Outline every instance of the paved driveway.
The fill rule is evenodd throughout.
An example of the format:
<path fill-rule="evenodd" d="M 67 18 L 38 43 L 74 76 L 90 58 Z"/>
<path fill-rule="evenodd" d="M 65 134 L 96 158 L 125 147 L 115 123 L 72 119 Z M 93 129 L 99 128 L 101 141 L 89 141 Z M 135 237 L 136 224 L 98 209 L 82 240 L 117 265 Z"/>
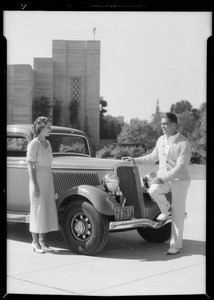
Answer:
<path fill-rule="evenodd" d="M 31 246 L 31 237 L 28 230 L 28 225 L 22 224 L 8 223 L 7 256 L 7 293 L 38 294 L 85 295 L 98 295 L 102 296 L 125 295 L 200 294 L 205 294 L 205 214 L 206 205 L 205 180 L 192 180 L 187 200 L 187 209 L 188 217 L 185 222 L 183 251 L 175 256 L 164 255 L 164 251 L 168 249 L 168 243 L 157 244 L 144 241 L 136 231 L 111 234 L 105 249 L 97 256 L 83 256 L 74 254 L 67 249 L 60 232 L 49 233 L 48 242 L 55 250 L 54 254 L 48 253 L 41 255 L 33 252 Z"/>

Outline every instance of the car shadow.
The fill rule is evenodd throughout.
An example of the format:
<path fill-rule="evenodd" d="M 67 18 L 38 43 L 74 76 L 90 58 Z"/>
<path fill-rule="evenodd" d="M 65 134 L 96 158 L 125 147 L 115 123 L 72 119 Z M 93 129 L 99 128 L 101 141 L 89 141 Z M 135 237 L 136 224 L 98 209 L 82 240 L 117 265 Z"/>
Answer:
<path fill-rule="evenodd" d="M 159 243 L 154 243 L 146 241 L 138 234 L 136 230 L 131 230 L 133 231 L 119 232 L 110 234 L 108 241 L 104 249 L 99 253 L 95 255 L 96 257 L 114 259 L 129 259 L 138 260 L 143 262 L 148 261 L 166 261 L 171 259 L 175 259 L 186 256 L 198 255 L 202 256 L 206 256 L 206 245 L 204 241 L 184 239 L 182 251 L 175 255 L 165 255 L 164 253 L 168 250 L 169 246 L 169 242 Z M 31 235 L 29 231 L 29 224 L 19 223 L 14 223 L 8 222 L 7 229 L 7 238 L 16 241 L 27 243 L 31 243 L 32 241 Z M 47 233 L 47 241 L 50 247 L 56 248 L 52 254 L 61 255 L 78 255 L 74 253 L 69 249 L 64 240 L 61 230 Z"/>

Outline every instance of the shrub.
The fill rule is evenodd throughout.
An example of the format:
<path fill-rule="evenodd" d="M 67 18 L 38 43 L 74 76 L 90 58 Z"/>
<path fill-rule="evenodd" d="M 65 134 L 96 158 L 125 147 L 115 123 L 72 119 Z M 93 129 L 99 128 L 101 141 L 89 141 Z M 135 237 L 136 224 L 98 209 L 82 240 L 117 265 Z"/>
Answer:
<path fill-rule="evenodd" d="M 97 150 L 96 157 L 100 158 L 103 158 L 112 157 L 111 151 L 112 153 L 112 147 L 103 146 L 105 147 L 100 150 L 98 152 Z"/>
<path fill-rule="evenodd" d="M 121 159 L 121 157 L 128 156 L 130 156 L 129 149 L 129 147 L 125 147 L 117 146 L 112 152 L 113 155 L 115 159 Z"/>
<path fill-rule="evenodd" d="M 106 146 L 99 151 L 97 152 L 96 157 L 104 158 L 111 157 L 112 157 L 116 159 L 120 159 L 123 157 L 128 156 L 137 157 L 142 156 L 145 152 L 144 147 L 143 149 L 140 145 L 139 147 L 135 146 L 119 146 L 119 145 L 114 148 L 113 147 L 113 146 L 106 147 Z"/>
<path fill-rule="evenodd" d="M 119 159 L 121 159 L 121 157 L 129 156 L 133 157 L 137 157 L 142 156 L 145 152 L 145 151 L 142 147 L 130 146 L 118 146 L 112 151 L 114 158 Z"/>
<path fill-rule="evenodd" d="M 206 163 L 206 159 L 205 155 L 203 155 L 200 151 L 196 150 L 193 150 L 191 156 L 190 162 L 193 163 L 198 164 L 202 164 Z"/>

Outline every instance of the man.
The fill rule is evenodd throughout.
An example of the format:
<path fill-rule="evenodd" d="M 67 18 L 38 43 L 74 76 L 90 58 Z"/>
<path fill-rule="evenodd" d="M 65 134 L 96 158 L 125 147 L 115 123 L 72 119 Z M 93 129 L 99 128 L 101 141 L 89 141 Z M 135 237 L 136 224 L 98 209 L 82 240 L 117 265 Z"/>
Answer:
<path fill-rule="evenodd" d="M 172 213 L 172 221 L 171 234 L 170 247 L 166 253 L 172 255 L 178 253 L 182 247 L 183 232 L 187 191 L 190 184 L 190 177 L 188 171 L 188 166 L 190 159 L 190 153 L 191 155 L 189 140 L 177 131 L 177 118 L 175 114 L 168 112 L 162 118 L 161 123 L 161 127 L 163 131 L 163 135 L 158 140 L 152 153 L 138 158 L 134 158 L 128 157 L 127 160 L 137 164 L 148 162 L 152 162 L 155 163 L 159 161 L 159 169 L 157 173 L 157 177 L 153 178 L 152 184 L 149 190 L 150 195 L 154 201 L 156 201 L 161 211 L 161 213 L 157 220 L 163 221 Z M 171 189 L 172 196 L 172 204 L 171 207 L 165 196 Z"/>

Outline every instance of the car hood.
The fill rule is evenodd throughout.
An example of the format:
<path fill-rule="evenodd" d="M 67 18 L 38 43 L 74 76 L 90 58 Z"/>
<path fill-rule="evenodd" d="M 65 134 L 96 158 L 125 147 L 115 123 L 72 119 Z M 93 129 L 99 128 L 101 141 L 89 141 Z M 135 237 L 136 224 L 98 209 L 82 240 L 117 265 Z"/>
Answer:
<path fill-rule="evenodd" d="M 66 156 L 63 156 L 59 157 L 54 157 L 52 165 L 52 168 L 66 168 L 77 169 L 88 169 L 92 170 L 92 169 L 96 170 L 98 169 L 113 170 L 113 169 L 116 165 L 121 164 L 130 165 L 130 163 L 122 161 L 123 160 L 113 159 L 94 158 L 90 157 L 80 157 Z"/>

